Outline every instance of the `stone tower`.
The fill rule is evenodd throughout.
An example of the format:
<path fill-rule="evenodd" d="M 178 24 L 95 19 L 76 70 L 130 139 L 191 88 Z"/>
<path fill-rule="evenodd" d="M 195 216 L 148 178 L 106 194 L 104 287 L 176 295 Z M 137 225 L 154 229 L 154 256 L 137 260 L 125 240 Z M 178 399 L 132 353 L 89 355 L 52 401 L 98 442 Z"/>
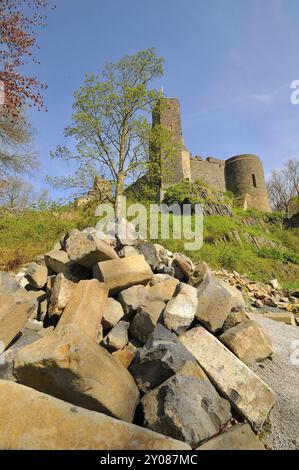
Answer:
<path fill-rule="evenodd" d="M 228 190 L 232 192 L 236 197 L 240 205 L 244 208 L 249 208 L 257 209 L 261 211 L 271 211 L 267 191 L 262 164 L 258 156 L 249 154 L 239 155 L 225 160 L 221 160 L 213 157 L 209 157 L 205 159 L 199 156 L 193 157 L 184 145 L 181 123 L 180 101 L 175 98 L 161 98 L 158 102 L 153 112 L 153 125 L 157 124 L 171 131 L 177 144 L 177 150 L 173 156 L 165 155 L 161 148 L 151 148 L 151 159 L 158 165 L 160 200 L 162 200 L 166 189 L 172 185 L 187 180 L 193 182 L 198 180 L 207 185 L 214 190 L 224 192 Z"/>
<path fill-rule="evenodd" d="M 225 162 L 225 177 L 226 189 L 233 192 L 235 196 L 243 198 L 247 207 L 257 209 L 261 211 L 270 211 L 270 208 L 264 174 L 263 167 L 258 156 L 249 154 L 245 154 L 232 157 Z"/>
<path fill-rule="evenodd" d="M 181 116 L 179 100 L 174 98 L 161 98 L 157 104 L 153 112 L 153 125 L 157 124 L 173 132 L 174 138 L 177 144 L 177 151 L 175 155 L 168 156 L 163 153 L 159 147 L 151 150 L 159 162 L 161 170 L 161 179 L 160 183 L 161 193 L 169 186 L 180 182 L 186 179 L 191 181 L 190 158 L 190 154 L 184 146 L 181 124 Z"/>

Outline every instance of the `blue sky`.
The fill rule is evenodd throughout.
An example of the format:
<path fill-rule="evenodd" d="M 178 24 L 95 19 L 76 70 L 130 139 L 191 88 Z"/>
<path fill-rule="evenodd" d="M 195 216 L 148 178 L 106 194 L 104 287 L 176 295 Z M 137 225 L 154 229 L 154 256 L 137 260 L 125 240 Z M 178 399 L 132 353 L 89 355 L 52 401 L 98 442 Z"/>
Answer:
<path fill-rule="evenodd" d="M 165 74 L 159 85 L 163 86 L 166 97 L 179 97 L 181 104 L 183 130 L 186 147 L 195 155 L 225 158 L 242 153 L 257 153 L 262 159 L 267 176 L 272 168 L 279 168 L 287 158 L 299 157 L 299 106 L 290 104 L 291 81 L 299 78 L 298 55 L 299 33 L 299 0 L 56 0 L 57 9 L 49 15 L 47 28 L 40 31 L 38 35 L 40 65 L 27 67 L 27 72 L 34 74 L 49 87 L 45 94 L 45 102 L 49 112 L 30 111 L 30 119 L 36 131 L 35 146 L 40 155 L 42 167 L 34 179 L 37 190 L 45 186 L 44 175 L 49 174 L 71 173 L 71 169 L 49 158 L 49 152 L 59 144 L 69 144 L 63 137 L 64 127 L 69 124 L 72 110 L 73 92 L 83 83 L 85 72 L 100 72 L 106 63 L 116 61 L 124 55 L 154 46 L 158 55 L 165 58 Z"/>

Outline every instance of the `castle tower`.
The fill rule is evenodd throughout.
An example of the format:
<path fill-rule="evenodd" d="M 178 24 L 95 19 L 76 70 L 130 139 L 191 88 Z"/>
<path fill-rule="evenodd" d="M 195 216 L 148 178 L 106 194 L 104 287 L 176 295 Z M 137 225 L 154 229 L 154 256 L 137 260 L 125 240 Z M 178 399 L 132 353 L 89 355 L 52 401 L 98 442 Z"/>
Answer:
<path fill-rule="evenodd" d="M 247 207 L 256 209 L 262 211 L 271 211 L 270 207 L 268 197 L 263 168 L 259 157 L 255 155 L 246 154 L 233 157 L 225 161 L 225 177 L 226 189 L 232 192 L 237 196 L 246 198 Z"/>
<path fill-rule="evenodd" d="M 174 138 L 177 145 L 177 150 L 175 155 L 165 155 L 161 148 L 152 149 L 152 153 L 159 162 L 161 171 L 160 184 L 161 192 L 171 185 L 178 183 L 186 179 L 191 180 L 190 158 L 190 154 L 184 146 L 181 124 L 180 104 L 178 99 L 174 98 L 161 98 L 154 109 L 152 118 L 153 120 L 153 126 L 157 124 L 173 132 Z"/>

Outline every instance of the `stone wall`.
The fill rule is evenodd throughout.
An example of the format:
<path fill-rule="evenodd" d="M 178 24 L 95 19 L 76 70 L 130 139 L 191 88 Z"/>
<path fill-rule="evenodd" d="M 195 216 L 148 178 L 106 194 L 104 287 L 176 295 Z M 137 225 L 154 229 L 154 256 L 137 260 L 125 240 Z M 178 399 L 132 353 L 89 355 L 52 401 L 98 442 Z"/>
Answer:
<path fill-rule="evenodd" d="M 178 153 L 170 158 L 164 155 L 162 150 L 158 148 L 150 149 L 155 159 L 160 160 L 161 168 L 161 186 L 166 187 L 178 183 L 184 179 L 183 162 L 181 153 L 182 139 L 180 104 L 178 99 L 172 98 L 161 98 L 153 112 L 153 125 L 158 125 L 173 132 L 175 140 L 178 145 Z"/>
<path fill-rule="evenodd" d="M 259 157 L 255 155 L 246 154 L 244 155 L 239 155 L 226 160 L 225 165 L 225 181 L 227 190 L 231 191 L 237 196 L 242 196 L 246 195 L 247 205 L 248 208 L 254 208 L 263 211 L 270 211 L 270 208 L 267 191 L 262 164 L 261 163 Z"/>
<path fill-rule="evenodd" d="M 224 192 L 226 189 L 225 185 L 224 166 L 225 162 L 217 159 L 217 163 L 213 161 L 205 160 L 200 160 L 196 158 L 190 160 L 191 171 L 191 175 L 192 181 L 199 180 L 203 182 L 212 188 L 216 190 Z"/>

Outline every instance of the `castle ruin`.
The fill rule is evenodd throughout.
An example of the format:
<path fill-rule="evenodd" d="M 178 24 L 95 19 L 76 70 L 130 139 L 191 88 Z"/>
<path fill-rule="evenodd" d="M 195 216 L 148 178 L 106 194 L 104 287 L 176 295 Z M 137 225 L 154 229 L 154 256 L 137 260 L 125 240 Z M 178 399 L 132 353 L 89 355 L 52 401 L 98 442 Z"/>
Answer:
<path fill-rule="evenodd" d="M 160 149 L 156 148 L 152 150 L 156 160 L 158 159 L 160 166 L 160 199 L 162 199 L 166 189 L 172 185 L 187 180 L 191 182 L 198 180 L 206 184 L 211 188 L 221 192 L 230 191 L 233 193 L 244 209 L 251 208 L 263 211 L 270 211 L 270 208 L 262 163 L 258 156 L 250 154 L 238 155 L 225 160 L 209 157 L 205 159 L 198 156 L 193 157 L 185 146 L 182 131 L 180 105 L 179 100 L 175 98 L 161 98 L 153 112 L 153 125 L 158 124 L 162 127 L 171 130 L 177 143 L 177 151 L 173 158 L 165 158 Z"/>

